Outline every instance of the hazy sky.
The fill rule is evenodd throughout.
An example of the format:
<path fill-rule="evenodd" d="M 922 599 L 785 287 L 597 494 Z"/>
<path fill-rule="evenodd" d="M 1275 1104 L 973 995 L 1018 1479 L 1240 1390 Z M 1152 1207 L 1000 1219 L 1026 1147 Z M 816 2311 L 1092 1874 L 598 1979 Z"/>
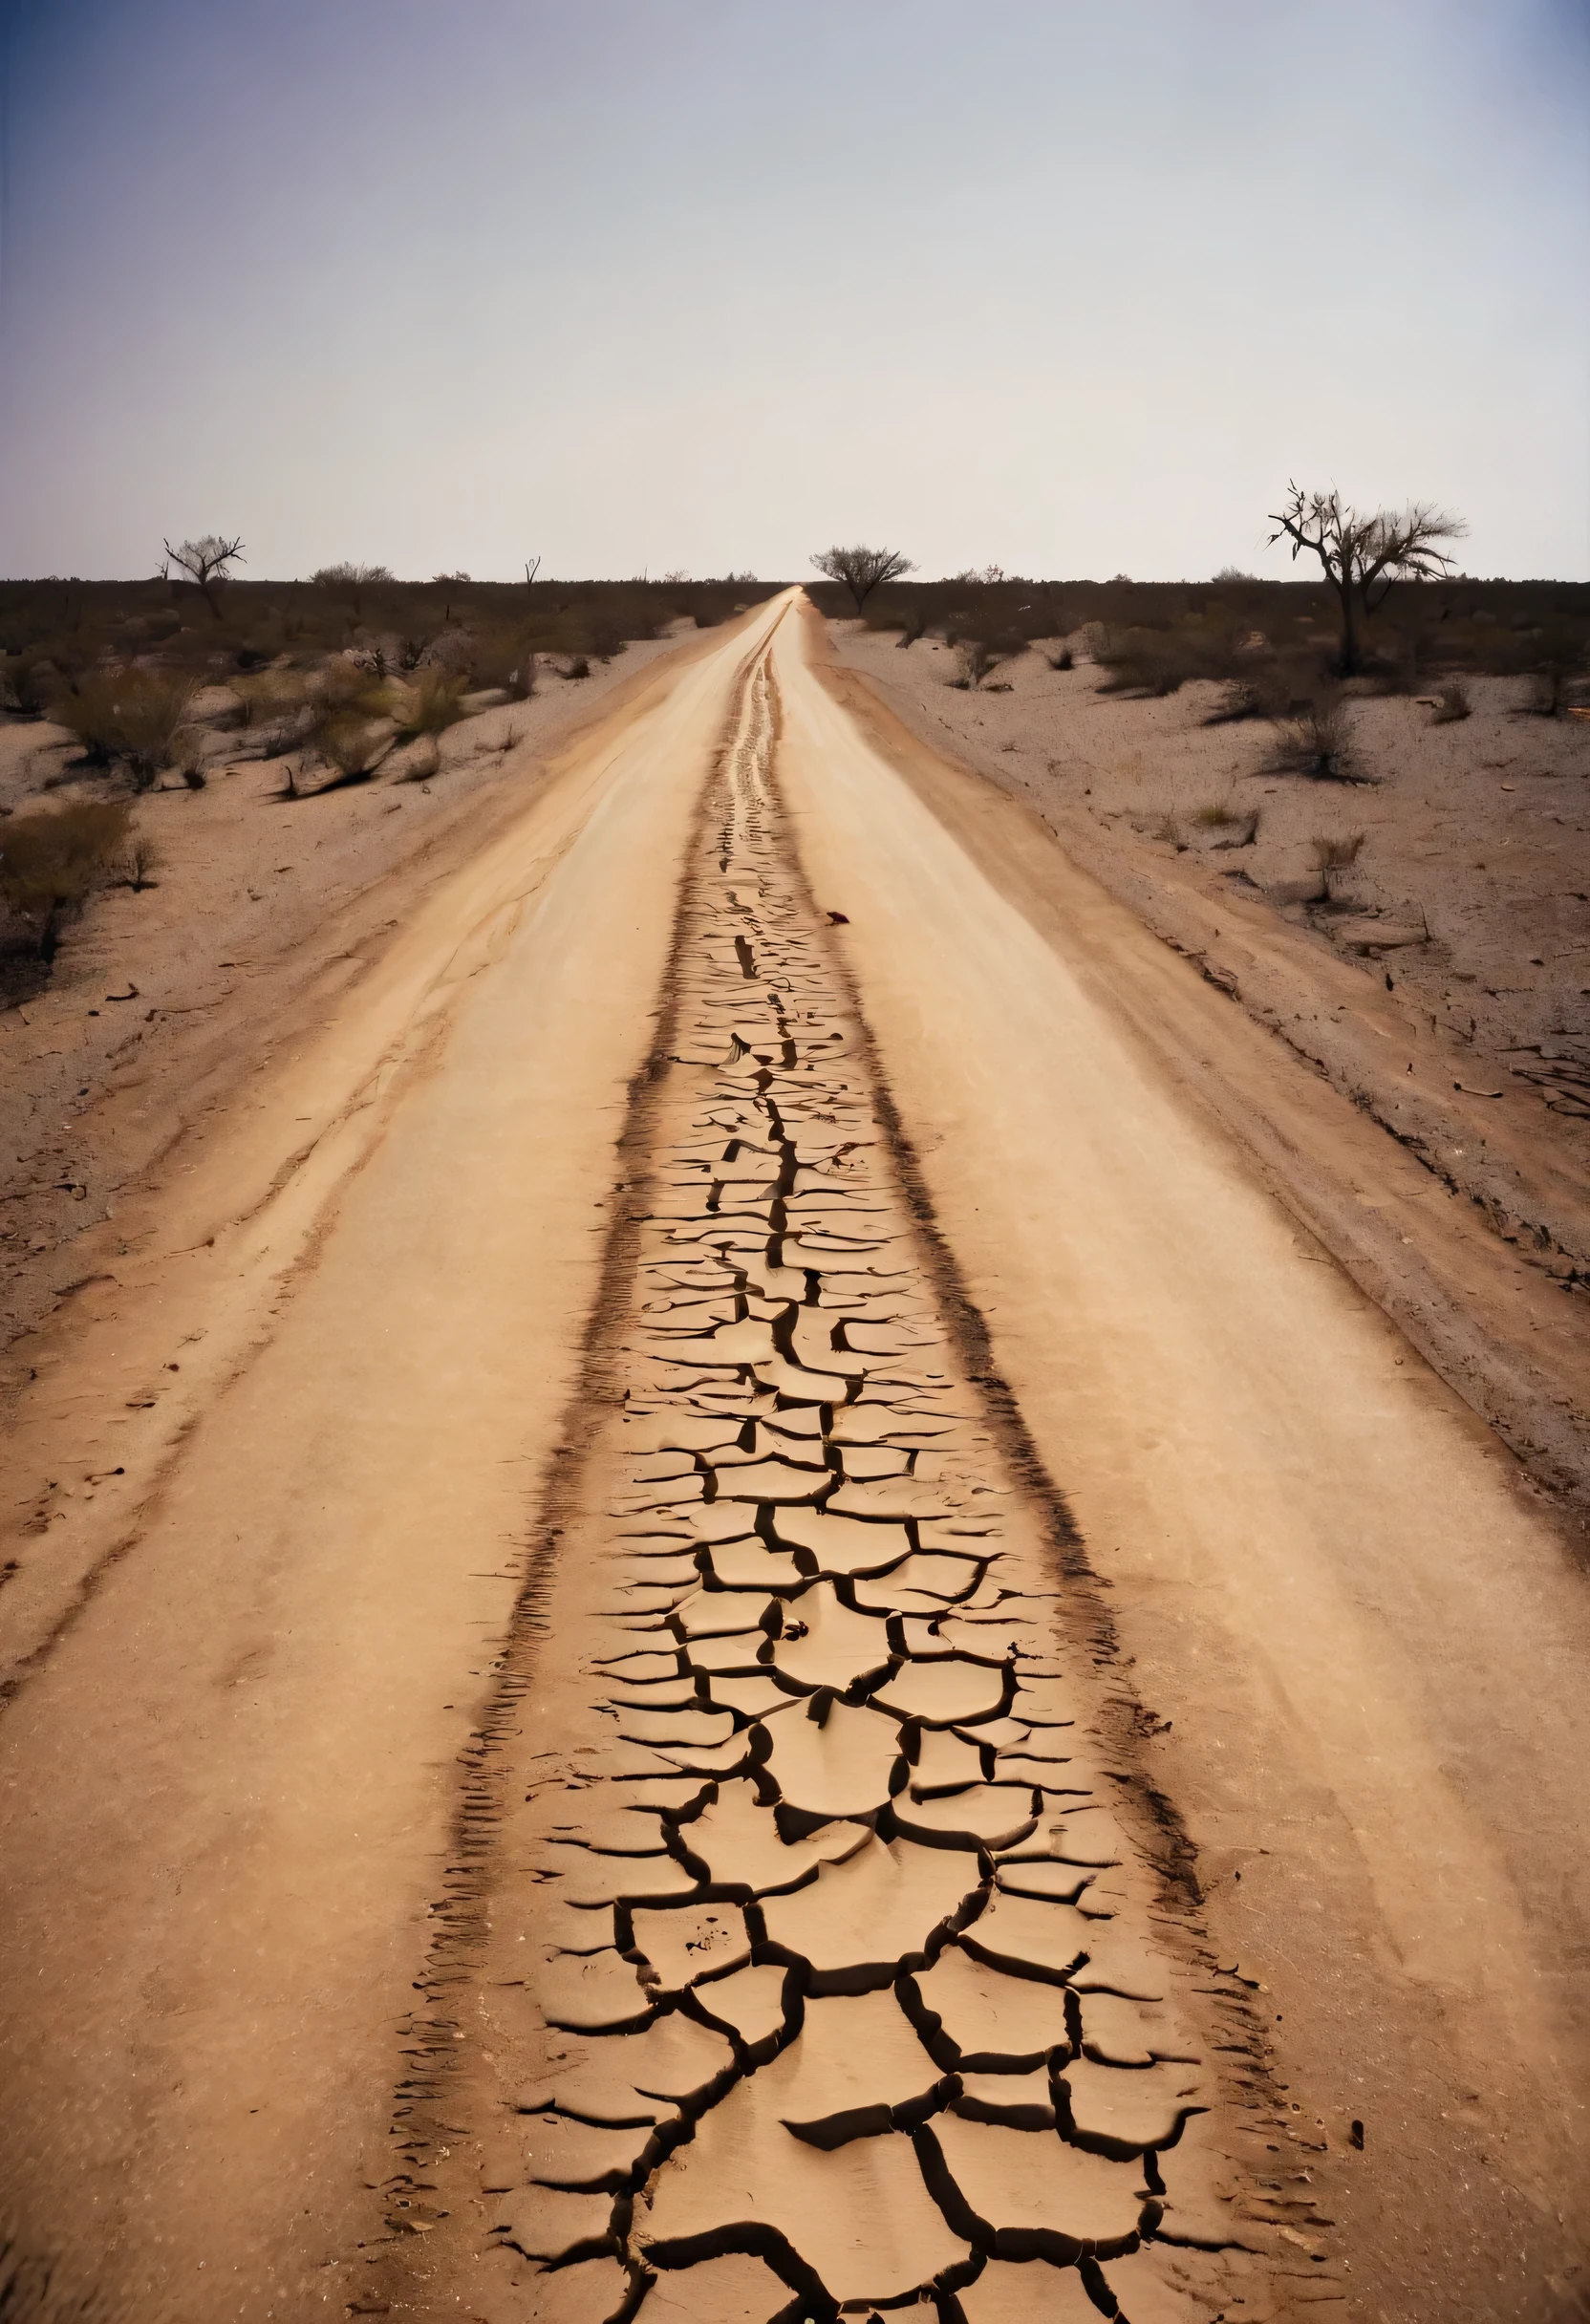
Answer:
<path fill-rule="evenodd" d="M 0 308 L 0 572 L 127 575 L 155 570 L 161 533 L 241 530 L 250 576 L 294 576 L 334 557 L 508 576 L 539 551 L 550 575 L 749 570 L 794 577 L 836 536 L 897 543 L 930 574 L 990 561 L 1030 575 L 1203 576 L 1224 564 L 1284 570 L 1258 541 L 1290 474 L 1368 503 L 1429 496 L 1468 515 L 1467 569 L 1488 574 L 1590 576 L 1590 0 L 0 0 L 7 50 Z"/>

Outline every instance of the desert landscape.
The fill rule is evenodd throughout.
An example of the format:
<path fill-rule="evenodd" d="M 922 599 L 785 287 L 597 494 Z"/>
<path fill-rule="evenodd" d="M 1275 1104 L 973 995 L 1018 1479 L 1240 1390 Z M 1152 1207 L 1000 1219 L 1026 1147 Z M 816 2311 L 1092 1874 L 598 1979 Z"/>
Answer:
<path fill-rule="evenodd" d="M 1576 2142 L 1571 1987 L 1543 1998 L 1541 1950 L 1574 1908 L 1499 1843 L 1519 1795 L 1570 1826 L 1576 1689 L 1542 1634 L 1577 1623 L 1586 1435 L 1579 1120 L 1540 1065 L 1577 1055 L 1566 882 L 1580 860 L 1561 837 L 1479 885 L 1454 801 L 1499 850 L 1495 755 L 1511 741 L 1512 831 L 1565 833 L 1590 749 L 1572 678 L 1547 720 L 1506 679 L 1450 732 L 1384 680 L 1354 695 L 1356 782 L 1277 771 L 1278 721 L 1208 723 L 1214 683 L 1120 688 L 1096 624 L 1014 646 L 967 684 L 956 629 L 1001 587 L 978 583 L 913 641 L 761 588 L 566 676 L 550 654 L 349 778 L 307 735 L 313 703 L 394 650 L 361 614 L 343 646 L 267 665 L 305 741 L 250 728 L 215 627 L 165 770 L 85 762 L 62 720 L 11 713 L 11 828 L 85 807 L 125 819 L 42 961 L 16 912 L 6 1085 L 12 1141 L 7 1685 L 16 1980 L 6 2041 L 28 2131 L 7 2172 L 63 2253 L 139 2251 L 150 2233 L 119 2164 L 131 2126 L 186 2266 L 361 2313 L 816 2315 L 924 2297 L 948 2315 L 1282 2316 L 1386 2279 L 1429 2299 L 1430 2144 L 1488 2190 L 1464 2299 L 1520 2297 L 1542 2230 L 1522 2225 Z M 292 1919 L 290 1985 L 230 1940 L 282 1883 L 316 1905 Z M 1303 836 L 1347 798 L 1376 845 L 1327 883 Z M 1484 2060 L 1420 1960 L 1489 1999 Z M 394 2023 L 364 1963 L 404 1957 L 420 1997 Z M 1350 2066 L 1308 1998 L 1321 1980 L 1368 2038 Z M 1363 1721 L 1401 1735 L 1387 1794 L 1350 1739 Z M 1316 1710 L 1282 1744 L 1257 1670 Z M 1278 1802 L 1312 1791 L 1340 1803 L 1304 1845 Z M 1458 1773 L 1456 1730 L 1484 1715 L 1508 1744 Z M 508 1155 L 536 1190 L 513 1225 L 490 1189 Z M 1518 941 L 1551 945 L 1552 973 L 1504 990 Z M 279 2189 L 307 2169 L 327 2193 L 291 2227 Z M 161 1990 L 178 2003 L 170 2034 L 122 2046 Z M 1493 977 L 1483 1032 L 1440 1005 Z M 65 2077 L 58 2031 L 92 1997 L 91 2032 Z M 1155 1413 L 1146 1456 L 1121 1463 L 1124 1412 Z M 1369 1693 L 1338 1734 L 1337 1667 Z M 151 2252 L 151 2296 L 177 2313 L 178 2279 Z M 128 1806 L 163 1799 L 158 1846 Z M 183 1902 L 155 1902 L 175 1843 Z"/>
<path fill-rule="evenodd" d="M 0 44 L 0 2324 L 1588 2324 L 1590 2225 L 1590 469 L 1584 434 L 1588 28 L 1555 6 L 1256 11 L 879 0 L 866 10 L 470 0 L 468 7 L 18 0 Z"/>

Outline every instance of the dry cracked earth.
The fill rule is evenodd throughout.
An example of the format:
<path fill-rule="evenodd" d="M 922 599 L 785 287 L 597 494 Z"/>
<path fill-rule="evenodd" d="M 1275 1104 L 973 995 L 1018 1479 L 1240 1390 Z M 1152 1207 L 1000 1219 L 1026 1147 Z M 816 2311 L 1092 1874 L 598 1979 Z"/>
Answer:
<path fill-rule="evenodd" d="M 547 1539 L 503 1649 L 495 1706 L 480 1733 L 394 2133 L 399 2155 L 362 2306 L 553 2324 L 819 2320 L 909 2310 L 958 2324 L 1061 2318 L 1258 2318 L 1341 2299 L 1341 2286 L 1264 2062 L 1247 1990 L 1209 1953 L 1172 1825 L 1132 1777 L 1107 1623 L 914 1185 L 912 1165 L 819 912 L 797 869 L 772 764 L 778 707 L 765 655 L 754 666 L 692 846 L 659 1038 L 623 1148 L 629 1193 Z M 561 1686 L 531 1686 L 554 1656 Z"/>

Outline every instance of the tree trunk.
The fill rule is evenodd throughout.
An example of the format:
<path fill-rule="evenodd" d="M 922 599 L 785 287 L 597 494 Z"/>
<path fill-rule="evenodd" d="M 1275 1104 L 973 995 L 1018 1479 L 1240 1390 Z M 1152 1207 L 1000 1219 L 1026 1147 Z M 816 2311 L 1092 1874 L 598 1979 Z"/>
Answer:
<path fill-rule="evenodd" d="M 1342 642 L 1340 659 L 1340 674 L 1343 678 L 1361 674 L 1363 653 L 1360 610 L 1357 591 L 1351 576 L 1345 573 L 1337 584 L 1342 614 Z"/>

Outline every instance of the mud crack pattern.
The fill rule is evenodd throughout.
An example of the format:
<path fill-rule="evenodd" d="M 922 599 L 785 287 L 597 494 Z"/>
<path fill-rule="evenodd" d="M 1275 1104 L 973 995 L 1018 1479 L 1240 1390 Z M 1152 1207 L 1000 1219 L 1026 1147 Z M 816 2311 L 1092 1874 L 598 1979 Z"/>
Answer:
<path fill-rule="evenodd" d="M 1157 1883 L 1114 1811 L 1085 1655 L 1067 1640 L 1055 1560 L 949 1338 L 877 1109 L 862 1041 L 779 825 L 769 678 L 754 671 L 680 910 L 675 1043 L 655 1106 L 648 1204 L 613 1359 L 613 1416 L 582 1472 L 585 1513 L 564 1538 L 537 1655 L 562 1688 L 526 1691 L 513 1762 L 532 1778 L 508 1816 L 491 1909 L 487 2078 L 505 2131 L 487 2141 L 478 2218 L 500 2319 L 823 2319 L 912 2307 L 966 2324 L 1118 2313 L 1137 2321 L 1274 2313 L 1243 2258 L 1263 2222 L 1235 2214 L 1216 2076 L 1185 2001 L 1192 1972 L 1156 1937 Z"/>

